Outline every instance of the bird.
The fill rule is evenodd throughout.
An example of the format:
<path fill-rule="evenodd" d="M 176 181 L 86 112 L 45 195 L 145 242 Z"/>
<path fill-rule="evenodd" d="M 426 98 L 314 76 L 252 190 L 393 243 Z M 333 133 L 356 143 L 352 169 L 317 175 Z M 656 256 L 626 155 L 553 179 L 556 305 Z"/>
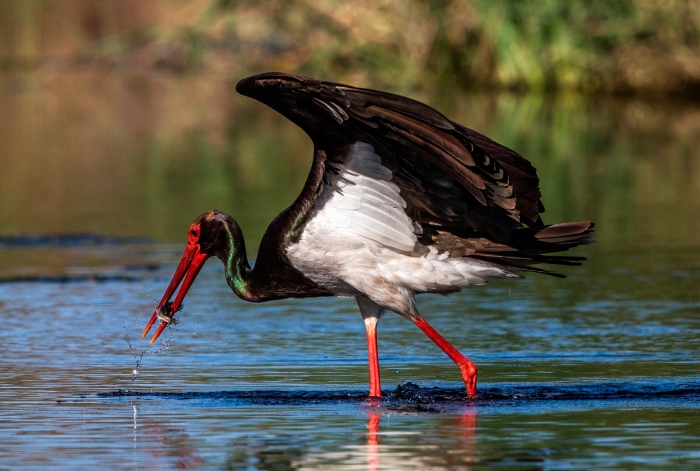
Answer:
<path fill-rule="evenodd" d="M 278 72 L 268 72 L 240 79 L 235 90 L 272 108 L 300 127 L 311 138 L 314 148 L 311 169 L 299 197 L 270 223 L 262 238 L 254 265 L 251 269 L 241 228 L 231 216 L 217 209 L 201 213 L 189 227 L 187 245 L 169 285 L 142 334 L 144 338 L 156 320 L 161 321 L 150 343 L 154 342 L 182 305 L 183 299 L 206 260 L 215 256 L 224 263 L 226 283 L 243 301 L 260 302 L 282 299 L 334 296 L 355 298 L 365 325 L 368 351 L 370 397 L 381 397 L 377 339 L 378 320 L 389 310 L 410 320 L 456 363 L 460 370 L 468 398 L 476 396 L 477 367 L 437 331 L 419 314 L 414 296 L 424 293 L 448 294 L 493 280 L 522 277 L 522 273 L 531 272 L 563 277 L 539 264 L 578 266 L 586 258 L 551 254 L 593 242 L 594 223 L 587 221 L 545 224 L 540 216 L 544 211 L 536 168 L 521 155 L 479 133 L 453 121 L 426 104 L 395 94 Z M 175 300 L 169 301 L 180 284 Z"/>

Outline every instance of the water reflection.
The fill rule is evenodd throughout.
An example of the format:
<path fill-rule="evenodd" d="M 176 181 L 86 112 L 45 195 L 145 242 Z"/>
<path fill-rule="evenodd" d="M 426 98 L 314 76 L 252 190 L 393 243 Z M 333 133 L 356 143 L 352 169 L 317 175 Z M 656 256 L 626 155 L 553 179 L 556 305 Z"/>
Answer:
<path fill-rule="evenodd" d="M 18 87 L 0 86 L 0 165 L 0 234 L 86 231 L 114 235 L 143 235 L 166 241 L 182 241 L 187 224 L 204 209 L 227 209 L 241 223 L 253 254 L 265 226 L 297 196 L 307 175 L 311 157 L 311 143 L 293 124 L 257 103 L 234 93 L 235 78 L 201 75 L 174 76 L 152 72 L 116 72 L 107 76 L 87 69 L 68 74 L 37 73 L 4 77 L 4 81 L 26 85 Z M 515 149 L 533 161 L 541 178 L 547 222 L 590 219 L 597 223 L 597 239 L 601 251 L 635 247 L 699 247 L 700 237 L 693 220 L 700 211 L 700 108 L 692 104 L 599 100 L 563 96 L 556 98 L 537 96 L 465 94 L 445 89 L 437 95 L 420 97 L 453 118 Z"/>
<path fill-rule="evenodd" d="M 265 471 L 288 470 L 299 469 L 299 462 L 305 459 L 312 445 L 305 440 L 291 436 L 277 436 L 273 437 L 248 437 L 233 441 L 228 447 L 229 451 L 224 468 L 229 470 L 250 469 Z"/>
<path fill-rule="evenodd" d="M 365 404 L 367 422 L 366 443 L 353 445 L 347 444 L 332 452 L 309 452 L 290 469 L 337 469 L 341 470 L 358 469 L 370 471 L 408 469 L 452 469 L 478 463 L 477 442 L 476 409 L 470 408 L 450 415 L 449 420 L 436 426 L 434 430 L 417 430 L 409 432 L 394 430 L 392 426 L 392 416 L 387 413 L 386 406 L 379 401 L 371 400 Z M 449 447 L 442 443 L 431 439 L 435 436 L 451 436 Z M 381 429 L 383 421 L 385 431 Z"/>
<path fill-rule="evenodd" d="M 174 427 L 168 424 L 168 420 L 150 417 L 146 418 L 139 417 L 139 404 L 131 402 L 133 413 L 133 463 L 147 463 L 149 469 L 198 469 L 206 462 L 199 452 L 199 447 L 195 440 L 182 428 Z"/>
<path fill-rule="evenodd" d="M 368 471 L 378 471 L 380 463 L 379 454 L 379 445 L 380 417 L 376 410 L 377 406 L 378 406 L 377 401 L 371 401 L 368 409 L 367 444 L 367 467 Z"/>

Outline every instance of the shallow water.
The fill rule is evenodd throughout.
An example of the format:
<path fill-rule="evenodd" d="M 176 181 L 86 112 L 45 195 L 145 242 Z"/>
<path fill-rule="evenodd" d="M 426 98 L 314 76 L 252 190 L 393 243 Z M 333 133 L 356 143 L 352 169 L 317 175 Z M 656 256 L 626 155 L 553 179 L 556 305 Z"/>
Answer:
<path fill-rule="evenodd" d="M 463 97 L 440 109 L 528 155 L 540 171 L 548 222 L 593 218 L 597 224 L 597 243 L 575 252 L 590 258 L 582 267 L 563 268 L 565 279 L 542 276 L 493 283 L 450 296 L 419 296 L 419 310 L 433 326 L 479 366 L 479 397 L 466 400 L 458 368 L 410 322 L 390 313 L 378 325 L 383 400 L 367 400 L 368 385 L 364 327 L 353 299 L 287 300 L 255 305 L 238 300 L 225 283 L 221 263 L 209 260 L 187 297 L 177 325 L 169 327 L 153 347 L 138 337 L 179 261 L 187 225 L 201 211 L 217 207 L 237 216 L 253 252 L 268 221 L 295 198 L 309 169 L 310 145 L 290 124 L 235 97 L 230 82 L 219 77 L 115 76 L 85 74 L 14 77 L 1 83 L 0 146 L 0 346 L 0 469 L 523 469 L 697 469 L 700 465 L 700 246 L 700 169 L 698 109 L 633 103 L 588 103 L 564 98 L 551 103 L 533 97 Z"/>
<path fill-rule="evenodd" d="M 34 248 L 68 260 L 101 260 L 86 266 L 71 266 L 62 279 L 7 279 L 0 286 L 4 324 L 0 335 L 3 347 L 0 437 L 0 468 L 129 469 L 409 469 L 478 468 L 572 469 L 591 468 L 690 469 L 700 465 L 700 376 L 699 372 L 700 302 L 692 288 L 698 286 L 697 252 L 680 257 L 673 250 L 657 257 L 674 261 L 673 267 L 640 262 L 640 254 L 606 254 L 607 278 L 595 262 L 579 269 L 567 269 L 568 279 L 536 277 L 493 284 L 448 297 L 424 296 L 418 304 L 425 316 L 480 367 L 479 397 L 465 400 L 458 369 L 408 321 L 390 314 L 380 322 L 380 357 L 385 399 L 368 400 L 364 328 L 353 300 L 327 299 L 249 304 L 235 298 L 223 280 L 220 262 L 211 260 L 193 286 L 177 325 L 169 327 L 152 349 L 138 336 L 178 260 L 180 246 L 155 244 Z M 634 265 L 634 291 L 614 291 L 615 273 Z M 654 292 L 686 292 L 682 297 L 659 299 Z"/>

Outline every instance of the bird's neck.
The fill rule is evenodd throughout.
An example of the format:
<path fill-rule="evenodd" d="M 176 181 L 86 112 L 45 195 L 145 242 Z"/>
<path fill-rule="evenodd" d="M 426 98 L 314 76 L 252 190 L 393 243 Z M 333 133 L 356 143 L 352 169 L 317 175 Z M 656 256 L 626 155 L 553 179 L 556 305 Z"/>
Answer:
<path fill-rule="evenodd" d="M 239 227 L 227 227 L 226 234 L 226 242 L 222 245 L 219 257 L 223 262 L 225 267 L 225 276 L 228 284 L 238 297 L 245 300 L 254 300 L 255 296 L 251 293 L 250 286 L 250 280 L 252 272 L 247 257 L 245 243 Z"/>

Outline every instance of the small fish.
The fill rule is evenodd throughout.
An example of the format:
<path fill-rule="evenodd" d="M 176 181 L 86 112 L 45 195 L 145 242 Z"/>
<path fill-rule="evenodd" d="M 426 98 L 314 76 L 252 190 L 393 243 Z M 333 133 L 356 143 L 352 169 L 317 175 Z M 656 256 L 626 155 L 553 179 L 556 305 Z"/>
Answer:
<path fill-rule="evenodd" d="M 176 313 L 171 310 L 172 302 L 166 302 L 157 312 L 157 318 L 169 324 L 177 325 L 178 321 L 172 316 Z M 182 309 L 183 305 L 180 305 L 178 311 Z"/>

